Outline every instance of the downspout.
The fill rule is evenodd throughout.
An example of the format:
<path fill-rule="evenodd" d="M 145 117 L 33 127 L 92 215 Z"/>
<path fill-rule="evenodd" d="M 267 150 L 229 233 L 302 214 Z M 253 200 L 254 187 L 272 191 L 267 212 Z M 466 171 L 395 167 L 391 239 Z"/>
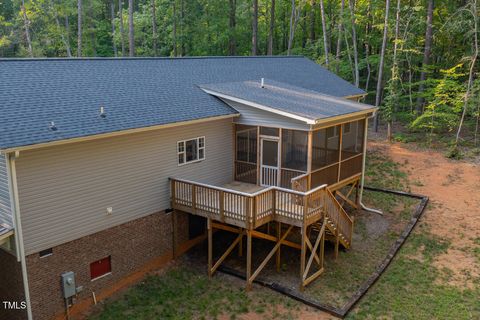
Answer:
<path fill-rule="evenodd" d="M 10 177 L 10 183 L 12 187 L 13 199 L 14 200 L 12 204 L 15 220 L 16 233 L 18 238 L 18 258 L 20 259 L 22 272 L 23 283 L 24 287 L 25 299 L 27 307 L 27 316 L 29 320 L 33 320 L 32 313 L 29 286 L 28 280 L 27 269 L 22 227 L 20 215 L 20 211 L 18 190 L 16 170 L 16 165 L 15 161 L 21 154 L 17 151 L 14 155 L 8 154 Z"/>
<path fill-rule="evenodd" d="M 359 199 L 359 203 L 362 209 L 366 211 L 383 215 L 383 212 L 379 210 L 367 207 L 362 201 L 363 197 L 364 182 L 365 176 L 366 158 L 367 146 L 368 124 L 368 117 L 365 119 L 364 134 L 363 152 L 362 167 L 361 186 L 360 190 Z"/>

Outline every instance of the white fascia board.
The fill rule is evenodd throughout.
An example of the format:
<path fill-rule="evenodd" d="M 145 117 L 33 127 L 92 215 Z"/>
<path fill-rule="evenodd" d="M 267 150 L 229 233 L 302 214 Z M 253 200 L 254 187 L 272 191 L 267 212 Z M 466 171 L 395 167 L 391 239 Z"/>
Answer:
<path fill-rule="evenodd" d="M 252 107 L 280 115 L 305 122 L 307 124 L 315 124 L 316 120 L 304 117 L 294 114 L 283 111 L 267 106 L 256 103 L 246 100 L 223 94 L 203 88 L 200 88 L 205 92 L 214 96 L 236 102 Z"/>

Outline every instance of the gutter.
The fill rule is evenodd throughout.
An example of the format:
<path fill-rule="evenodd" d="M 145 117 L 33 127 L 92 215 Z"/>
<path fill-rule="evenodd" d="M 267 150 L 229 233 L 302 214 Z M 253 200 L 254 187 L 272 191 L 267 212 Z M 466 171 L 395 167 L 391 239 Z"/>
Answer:
<path fill-rule="evenodd" d="M 17 180 L 16 169 L 16 165 L 15 161 L 20 155 L 19 151 L 12 154 L 8 154 L 8 160 L 9 182 L 11 189 L 12 208 L 14 215 L 15 228 L 17 251 L 17 260 L 21 261 L 22 276 L 24 289 L 25 299 L 27 307 L 27 316 L 29 320 L 33 320 L 32 312 L 30 295 L 27 270 L 25 250 L 24 246 L 22 226 L 21 222 L 19 201 Z"/>
<path fill-rule="evenodd" d="M 359 202 L 359 203 L 362 209 L 366 211 L 378 214 L 383 215 L 383 212 L 379 210 L 367 207 L 362 201 L 363 197 L 365 174 L 367 144 L 368 126 L 368 118 L 365 119 L 364 134 L 363 154 L 362 165 L 361 187 L 360 189 Z M 375 117 L 376 111 L 373 116 L 371 117 Z"/>

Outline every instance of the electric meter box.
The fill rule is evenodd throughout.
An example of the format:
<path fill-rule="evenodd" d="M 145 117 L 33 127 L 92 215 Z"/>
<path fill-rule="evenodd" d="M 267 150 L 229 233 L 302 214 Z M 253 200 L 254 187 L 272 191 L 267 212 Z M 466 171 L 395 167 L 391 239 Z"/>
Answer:
<path fill-rule="evenodd" d="M 61 275 L 62 285 L 64 296 L 65 299 L 75 296 L 76 294 L 75 273 L 71 271 L 70 272 L 66 272 Z"/>

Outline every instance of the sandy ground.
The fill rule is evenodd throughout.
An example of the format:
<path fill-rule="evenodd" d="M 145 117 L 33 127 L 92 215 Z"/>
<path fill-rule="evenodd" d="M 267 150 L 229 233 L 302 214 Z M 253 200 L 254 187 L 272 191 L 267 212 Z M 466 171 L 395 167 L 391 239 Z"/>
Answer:
<path fill-rule="evenodd" d="M 472 277 L 480 277 L 480 267 L 477 263 L 471 251 L 475 239 L 480 237 L 480 165 L 466 162 L 450 160 L 440 153 L 431 151 L 413 150 L 399 144 L 390 144 L 376 141 L 369 143 L 369 149 L 377 149 L 390 157 L 396 162 L 400 163 L 410 176 L 412 192 L 427 195 L 430 199 L 430 203 L 420 223 L 426 224 L 432 233 L 452 243 L 446 254 L 440 255 L 433 264 L 441 270 L 447 267 L 453 275 L 448 283 L 461 288 L 472 287 Z M 307 307 L 293 314 L 298 319 L 317 320 L 336 319 L 329 314 Z M 253 320 L 261 319 L 261 315 L 249 313 L 240 317 L 240 319 Z"/>
<path fill-rule="evenodd" d="M 480 165 L 466 162 L 450 160 L 438 152 L 411 150 L 397 144 L 390 145 L 385 143 L 375 142 L 370 144 L 370 148 L 377 148 L 388 155 L 395 161 L 404 165 L 404 169 L 408 172 L 412 183 L 411 188 L 413 192 L 428 195 L 431 202 L 422 220 L 429 228 L 432 233 L 451 242 L 451 246 L 445 254 L 439 256 L 433 264 L 440 270 L 446 267 L 454 274 L 448 283 L 460 287 L 472 287 L 472 277 L 480 277 L 480 268 L 471 252 L 475 239 L 480 238 Z"/>

